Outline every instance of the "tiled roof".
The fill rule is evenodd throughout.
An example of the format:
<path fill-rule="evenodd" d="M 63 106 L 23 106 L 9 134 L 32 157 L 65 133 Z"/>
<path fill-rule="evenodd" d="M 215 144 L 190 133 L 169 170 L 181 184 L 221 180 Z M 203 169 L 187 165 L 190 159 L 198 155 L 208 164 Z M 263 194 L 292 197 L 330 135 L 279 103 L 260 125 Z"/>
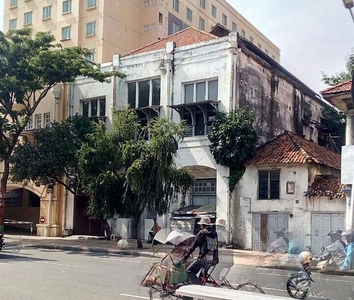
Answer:
<path fill-rule="evenodd" d="M 336 93 L 349 92 L 351 91 L 352 81 L 351 79 L 344 82 L 331 87 L 326 89 L 321 92 L 322 95 L 332 94 Z"/>
<path fill-rule="evenodd" d="M 168 36 L 160 40 L 151 43 L 147 45 L 127 53 L 124 57 L 143 53 L 164 49 L 167 42 L 176 42 L 176 47 L 180 47 L 193 44 L 207 41 L 219 38 L 216 36 L 211 34 L 194 27 L 189 27 L 176 33 Z"/>
<path fill-rule="evenodd" d="M 341 166 L 341 160 L 340 155 L 329 150 L 313 142 L 307 140 L 286 130 L 283 134 L 279 135 L 274 139 L 259 147 L 254 157 L 248 161 L 248 164 L 289 164 L 294 163 L 303 164 L 311 162 L 328 166 L 340 170 Z"/>
<path fill-rule="evenodd" d="M 332 176 L 316 176 L 314 182 L 305 194 L 305 196 L 327 196 L 333 198 L 342 198 L 346 197 L 342 190 L 345 188 L 345 185 L 341 185 L 340 178 Z"/>

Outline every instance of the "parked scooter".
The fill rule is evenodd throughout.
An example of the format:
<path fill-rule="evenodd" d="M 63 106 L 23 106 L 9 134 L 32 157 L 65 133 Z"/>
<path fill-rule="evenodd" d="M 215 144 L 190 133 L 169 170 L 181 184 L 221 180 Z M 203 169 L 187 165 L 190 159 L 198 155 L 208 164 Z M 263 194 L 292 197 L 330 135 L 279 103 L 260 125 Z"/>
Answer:
<path fill-rule="evenodd" d="M 311 264 L 313 257 L 311 253 L 307 251 L 304 251 L 299 254 L 299 261 L 302 267 L 300 271 L 291 275 L 287 282 L 286 286 L 288 294 L 293 298 L 298 299 L 305 299 L 308 295 L 310 291 L 311 283 L 316 281 L 312 279 L 310 270 Z"/>
<path fill-rule="evenodd" d="M 1 251 L 4 245 L 5 245 L 3 237 L 3 234 L 0 234 L 0 251 Z"/>

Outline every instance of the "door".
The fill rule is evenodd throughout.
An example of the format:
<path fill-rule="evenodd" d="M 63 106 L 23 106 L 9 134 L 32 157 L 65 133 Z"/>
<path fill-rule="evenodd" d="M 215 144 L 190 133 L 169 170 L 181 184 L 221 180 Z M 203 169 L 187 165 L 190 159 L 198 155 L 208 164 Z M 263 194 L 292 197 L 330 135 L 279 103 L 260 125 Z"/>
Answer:
<path fill-rule="evenodd" d="M 74 201 L 74 216 L 73 231 L 75 235 L 89 235 L 104 236 L 104 231 L 103 226 L 101 221 L 90 218 L 86 213 L 88 205 L 88 198 L 80 196 L 75 196 Z"/>
<path fill-rule="evenodd" d="M 345 214 L 313 213 L 312 216 L 311 241 L 311 245 L 312 253 L 317 254 L 319 253 L 321 248 L 330 245 L 330 239 L 327 234 L 332 230 L 336 230 L 341 229 L 342 231 L 345 227 Z"/>
<path fill-rule="evenodd" d="M 272 213 L 270 214 L 253 214 L 253 237 L 252 242 L 253 246 L 253 250 L 258 251 L 265 251 L 271 242 L 275 241 L 277 238 L 275 231 L 288 228 L 288 215 L 281 213 Z"/>

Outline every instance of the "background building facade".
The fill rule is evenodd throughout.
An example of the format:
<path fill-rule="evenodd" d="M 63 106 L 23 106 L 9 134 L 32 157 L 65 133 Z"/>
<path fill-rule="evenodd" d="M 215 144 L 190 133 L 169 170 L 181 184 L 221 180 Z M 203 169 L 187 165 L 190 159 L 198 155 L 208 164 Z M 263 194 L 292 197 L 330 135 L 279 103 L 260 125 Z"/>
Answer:
<path fill-rule="evenodd" d="M 51 32 L 64 47 L 78 45 L 90 49 L 93 53 L 88 59 L 98 63 L 111 61 L 113 54 L 125 54 L 133 50 L 177 32 L 189 26 L 193 26 L 208 32 L 215 24 L 220 23 L 231 31 L 237 31 L 240 35 L 253 43 L 276 61 L 280 61 L 280 49 L 275 45 L 230 5 L 224 0 L 173 0 L 169 1 L 159 0 L 65 0 L 58 1 L 54 0 L 4 0 L 4 31 L 26 27 L 32 28 L 36 31 Z"/>

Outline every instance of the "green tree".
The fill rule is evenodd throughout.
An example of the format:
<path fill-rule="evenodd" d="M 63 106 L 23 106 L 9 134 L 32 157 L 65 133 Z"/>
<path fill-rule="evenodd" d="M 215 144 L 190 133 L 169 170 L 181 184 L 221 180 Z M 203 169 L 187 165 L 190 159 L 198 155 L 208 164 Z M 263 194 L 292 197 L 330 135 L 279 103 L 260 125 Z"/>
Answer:
<path fill-rule="evenodd" d="M 332 86 L 334 86 L 345 81 L 349 80 L 353 78 L 354 66 L 354 53 L 353 53 L 348 56 L 346 65 L 346 69 L 348 70 L 329 76 L 322 72 L 322 81 L 326 84 Z"/>
<path fill-rule="evenodd" d="M 54 43 L 55 39 L 51 34 L 40 32 L 33 36 L 31 30 L 27 28 L 18 30 L 11 30 L 7 33 L 0 32 L 0 162 L 3 162 L 3 171 L 0 181 L 0 233 L 3 233 L 4 203 L 7 183 L 10 171 L 10 159 L 16 146 L 20 136 L 38 106 L 52 88 L 58 83 L 74 81 L 76 77 L 81 76 L 91 77 L 101 82 L 114 75 L 123 75 L 116 73 L 103 73 L 84 58 L 91 52 L 79 47 L 63 48 L 58 44 Z"/>
<path fill-rule="evenodd" d="M 212 128 L 208 136 L 210 143 L 209 148 L 216 162 L 219 164 L 230 168 L 229 187 L 229 192 L 232 193 L 236 184 L 241 178 L 245 170 L 245 162 L 254 155 L 258 139 L 258 134 L 253 125 L 254 121 L 254 115 L 247 109 L 239 109 L 228 114 L 224 112 L 218 112 L 214 118 L 212 125 Z"/>
<path fill-rule="evenodd" d="M 178 143 L 183 138 L 184 126 L 172 123 L 164 119 L 157 119 L 142 128 L 138 122 L 136 113 L 129 109 L 124 109 L 114 113 L 113 131 L 105 131 L 103 127 L 98 125 L 95 132 L 89 136 L 90 141 L 80 149 L 80 158 L 79 162 L 80 170 L 85 176 L 86 193 L 90 196 L 89 214 L 97 218 L 105 220 L 111 218 L 116 214 L 132 217 L 135 221 L 138 248 L 142 248 L 140 228 L 142 212 L 147 208 L 160 214 L 168 212 L 173 199 L 179 193 L 185 194 L 193 183 L 193 177 L 186 168 L 178 169 L 174 161 L 178 148 Z M 147 133 L 151 140 L 147 143 L 144 138 Z"/>
<path fill-rule="evenodd" d="M 52 123 L 49 127 L 36 130 L 33 133 L 33 137 L 29 139 L 25 138 L 17 145 L 10 159 L 12 180 L 19 183 L 25 179 L 33 180 L 37 185 L 43 184 L 44 185 L 57 183 L 62 185 L 75 195 L 78 195 L 82 189 L 78 172 L 78 158 L 77 154 L 83 143 L 86 142 L 86 136 L 93 131 L 93 126 L 89 118 L 80 116 L 73 116 L 59 123 Z"/>

